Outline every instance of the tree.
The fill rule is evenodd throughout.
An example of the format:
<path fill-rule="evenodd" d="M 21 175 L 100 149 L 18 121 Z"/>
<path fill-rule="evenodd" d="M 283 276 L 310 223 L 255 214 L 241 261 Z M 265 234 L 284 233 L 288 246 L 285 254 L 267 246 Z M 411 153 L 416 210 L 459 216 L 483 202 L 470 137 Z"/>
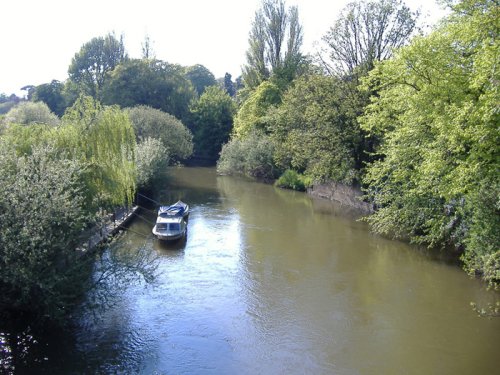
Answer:
<path fill-rule="evenodd" d="M 106 82 L 107 76 L 115 67 L 126 60 L 127 56 L 123 41 L 123 36 L 118 40 L 114 34 L 109 34 L 104 37 L 97 37 L 84 44 L 79 51 L 74 56 L 68 70 L 69 78 L 78 85 L 83 93 L 91 96 L 97 99 L 101 98 L 101 90 Z"/>
<path fill-rule="evenodd" d="M 59 124 L 60 120 L 49 108 L 44 102 L 21 102 L 7 113 L 4 120 L 7 123 L 14 123 L 23 125 L 42 124 L 52 125 L 54 126 Z"/>
<path fill-rule="evenodd" d="M 413 12 L 400 0 L 360 0 L 348 4 L 323 39 L 327 46 L 327 52 L 332 64 L 325 63 L 325 67 L 331 72 L 341 76 L 354 74 L 356 68 L 360 68 L 363 72 L 367 72 L 373 68 L 374 62 L 384 60 L 392 56 L 393 51 L 407 43 L 416 28 L 416 23 L 419 13 Z"/>
<path fill-rule="evenodd" d="M 201 96 L 207 87 L 215 85 L 216 81 L 214 76 L 205 66 L 198 64 L 193 66 L 185 68 L 185 77 L 190 81 L 197 92 L 198 96 Z"/>
<path fill-rule="evenodd" d="M 275 160 L 282 169 L 293 169 L 307 175 L 317 181 L 332 180 L 349 184 L 357 178 L 356 161 L 360 157 L 358 148 L 361 141 L 361 132 L 355 117 L 351 114 L 353 101 L 346 97 L 345 83 L 336 78 L 319 75 L 305 75 L 295 80 L 294 83 L 284 95 L 282 104 L 268 114 L 271 137 L 275 144 Z"/>
<path fill-rule="evenodd" d="M 146 35 L 144 39 L 144 41 L 141 45 L 142 49 L 142 58 L 145 59 L 155 59 L 155 56 L 154 51 L 152 47 L 152 43 L 150 39 L 149 35 Z"/>
<path fill-rule="evenodd" d="M 454 6 L 454 11 L 442 26 L 427 37 L 415 38 L 410 45 L 400 50 L 394 58 L 376 66 L 365 83 L 368 89 L 379 91 L 362 120 L 362 127 L 371 134 L 383 139 L 378 151 L 380 158 L 369 165 L 365 179 L 368 188 L 367 193 L 379 209 L 368 219 L 375 231 L 400 237 L 409 236 L 413 242 L 426 244 L 433 247 L 450 245 L 463 252 L 462 258 L 466 270 L 472 273 L 482 273 L 489 281 L 498 283 L 500 279 L 500 230 L 499 208 L 500 184 L 498 170 L 500 136 L 498 130 L 498 58 L 500 50 L 497 1 L 488 0 L 476 1 L 464 1 Z"/>
<path fill-rule="evenodd" d="M 279 105 L 281 101 L 282 92 L 278 86 L 268 81 L 262 83 L 251 93 L 249 98 L 243 103 L 236 116 L 234 122 L 234 135 L 237 137 L 242 138 L 253 132 L 258 131 L 264 133 L 268 133 L 270 129 L 267 115 L 268 111 L 271 107 Z"/>
<path fill-rule="evenodd" d="M 134 127 L 138 142 L 143 142 L 149 138 L 155 138 L 160 140 L 166 149 L 169 156 L 175 160 L 183 160 L 191 156 L 193 149 L 192 134 L 180 120 L 169 114 L 153 108 L 145 106 L 139 106 L 128 109 L 128 115 Z"/>
<path fill-rule="evenodd" d="M 249 38 L 249 48 L 247 52 L 247 64 L 243 69 L 243 78 L 247 87 L 254 88 L 264 81 L 274 76 L 278 82 L 284 81 L 284 85 L 288 83 L 295 77 L 302 60 L 300 49 L 302 42 L 302 27 L 299 22 L 298 8 L 293 6 L 286 9 L 284 0 L 263 0 L 261 8 L 256 12 Z"/>
<path fill-rule="evenodd" d="M 71 159 L 77 160 L 87 167 L 86 181 L 87 185 L 87 205 L 89 209 L 106 208 L 129 205 L 133 202 L 136 185 L 136 167 L 135 163 L 136 141 L 133 127 L 127 114 L 117 107 L 102 107 L 100 103 L 89 97 L 81 96 L 72 107 L 67 110 L 62 120 L 63 125 L 52 135 L 56 140 L 57 147 L 63 152 L 67 153 Z"/>
<path fill-rule="evenodd" d="M 110 75 L 102 91 L 102 102 L 109 105 L 116 104 L 123 108 L 144 105 L 158 109 L 173 115 L 182 120 L 188 119 L 190 101 L 195 98 L 196 94 L 190 82 L 183 75 L 183 69 L 178 66 L 169 64 L 159 60 L 131 59 L 119 65 Z"/>
<path fill-rule="evenodd" d="M 64 94 L 64 84 L 56 80 L 52 80 L 51 83 L 43 84 L 35 87 L 32 96 L 31 100 L 35 102 L 39 101 L 44 102 L 48 106 L 50 110 L 58 116 L 62 116 L 66 108 L 66 100 Z"/>
<path fill-rule="evenodd" d="M 194 135 L 195 156 L 214 161 L 217 160 L 223 144 L 228 141 L 233 125 L 233 118 L 235 111 L 235 105 L 230 96 L 223 90 L 217 86 L 212 86 L 207 88 L 198 100 L 193 103 L 190 108 L 191 114 L 191 129 Z"/>

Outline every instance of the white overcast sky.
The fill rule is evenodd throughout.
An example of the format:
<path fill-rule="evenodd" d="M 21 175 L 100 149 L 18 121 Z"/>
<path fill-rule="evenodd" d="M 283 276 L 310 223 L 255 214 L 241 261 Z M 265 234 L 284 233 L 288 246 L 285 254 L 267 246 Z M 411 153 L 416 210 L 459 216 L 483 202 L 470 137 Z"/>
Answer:
<path fill-rule="evenodd" d="M 130 57 L 141 57 L 141 44 L 147 34 L 150 38 L 156 57 L 168 62 L 184 65 L 203 64 L 218 78 L 229 72 L 235 78 L 240 75 L 241 67 L 245 62 L 245 52 L 248 46 L 248 36 L 255 11 L 259 8 L 262 0 L 144 0 L 140 1 L 120 0 L 10 0 L 1 2 L 0 11 L 0 93 L 22 95 L 21 87 L 31 84 L 38 85 L 55 79 L 63 81 L 67 78 L 67 70 L 72 58 L 84 43 L 95 37 L 114 32 L 118 35 L 123 34 L 126 48 Z M 303 52 L 313 52 L 315 42 L 319 41 L 333 23 L 340 11 L 350 0 L 287 0 L 286 5 L 298 5 L 300 18 L 304 32 Z M 445 12 L 432 0 L 413 1 L 406 0 L 411 9 L 421 8 L 425 22 L 432 23 L 442 17 Z"/>

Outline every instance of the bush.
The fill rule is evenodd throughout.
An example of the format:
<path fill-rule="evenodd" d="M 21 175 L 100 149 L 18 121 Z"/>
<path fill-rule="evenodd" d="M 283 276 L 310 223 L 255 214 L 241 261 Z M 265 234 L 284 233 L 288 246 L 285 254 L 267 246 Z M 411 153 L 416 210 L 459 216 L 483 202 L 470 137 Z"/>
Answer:
<path fill-rule="evenodd" d="M 286 170 L 279 178 L 276 182 L 275 185 L 279 187 L 284 188 L 300 191 L 305 191 L 311 184 L 311 179 L 305 176 L 300 174 L 293 170 Z"/>
<path fill-rule="evenodd" d="M 156 173 L 159 172 L 162 166 L 168 164 L 169 157 L 166 149 L 160 140 L 153 138 L 146 138 L 143 142 L 138 143 L 136 151 L 137 181 L 138 188 L 148 187 Z"/>
<path fill-rule="evenodd" d="M 3 316 L 6 311 L 28 311 L 41 316 L 59 317 L 65 315 L 69 309 L 82 294 L 87 272 L 78 261 L 78 254 L 74 250 L 80 242 L 79 236 L 90 219 L 85 209 L 83 174 L 84 170 L 79 162 L 55 157 L 56 151 L 50 145 L 34 149 L 31 155 L 17 157 L 15 150 L 0 140 L 0 172 L 2 179 L 0 186 L 0 272 L 0 312 Z"/>
<path fill-rule="evenodd" d="M 22 102 L 10 110 L 5 116 L 4 121 L 7 123 L 13 123 L 25 125 L 37 124 L 58 125 L 60 121 L 56 115 L 50 111 L 49 107 L 44 102 Z"/>
<path fill-rule="evenodd" d="M 233 139 L 223 146 L 217 166 L 218 173 L 223 174 L 243 174 L 252 177 L 263 179 L 275 179 L 277 172 L 273 159 L 274 146 L 269 137 L 256 133 L 252 133 L 243 139 Z"/>
<path fill-rule="evenodd" d="M 138 142 L 142 141 L 148 138 L 155 138 L 161 140 L 163 144 L 167 149 L 171 157 L 178 160 L 186 159 L 193 153 L 193 147 L 192 134 L 182 122 L 175 117 L 165 112 L 146 106 L 138 106 L 133 108 L 129 109 L 129 116 L 135 130 Z"/>

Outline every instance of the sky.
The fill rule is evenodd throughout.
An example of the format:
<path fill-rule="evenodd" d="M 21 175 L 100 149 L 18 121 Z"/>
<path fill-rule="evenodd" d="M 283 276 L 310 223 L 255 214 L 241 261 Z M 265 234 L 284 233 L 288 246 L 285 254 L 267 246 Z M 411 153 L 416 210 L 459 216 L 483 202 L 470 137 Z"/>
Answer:
<path fill-rule="evenodd" d="M 241 68 L 245 63 L 245 52 L 248 47 L 248 36 L 255 13 L 261 4 L 261 0 L 144 0 L 140 1 L 120 0 L 23 0 L 3 2 L 0 8 L 0 32 L 1 38 L 0 61 L 0 93 L 24 95 L 20 88 L 27 85 L 38 85 L 56 79 L 62 81 L 68 78 L 67 71 L 73 57 L 80 49 L 82 45 L 93 38 L 113 32 L 118 36 L 123 35 L 126 49 L 131 58 L 141 58 L 141 46 L 148 34 L 156 57 L 161 60 L 186 66 L 201 64 L 207 67 L 218 79 L 228 72 L 235 78 L 241 74 Z M 304 34 L 303 53 L 313 53 L 322 37 L 333 24 L 337 16 L 350 0 L 287 0 L 286 5 L 297 5 Z M 424 22 L 432 24 L 441 18 L 445 13 L 433 0 L 405 0 L 412 9 L 421 8 Z"/>

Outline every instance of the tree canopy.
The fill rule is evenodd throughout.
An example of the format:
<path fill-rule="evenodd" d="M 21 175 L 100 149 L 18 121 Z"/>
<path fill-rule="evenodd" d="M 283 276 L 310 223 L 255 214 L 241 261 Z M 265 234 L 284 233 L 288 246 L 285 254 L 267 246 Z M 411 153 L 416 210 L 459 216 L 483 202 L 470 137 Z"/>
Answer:
<path fill-rule="evenodd" d="M 213 161 L 217 160 L 223 144 L 227 142 L 231 133 L 233 125 L 233 118 L 235 111 L 235 105 L 230 96 L 222 89 L 217 86 L 212 86 L 205 89 L 205 91 L 198 100 L 193 103 L 190 109 L 191 113 L 191 128 L 194 134 L 195 156 Z"/>
<path fill-rule="evenodd" d="M 463 258 L 467 269 L 472 272 L 481 272 L 493 279 L 499 280 L 500 254 L 498 249 L 500 228 L 499 202 L 500 188 L 498 168 L 500 157 L 498 145 L 500 141 L 498 126 L 499 116 L 497 108 L 499 71 L 498 66 L 499 46 L 498 3 L 486 0 L 477 2 L 461 2 L 444 25 L 428 36 L 414 39 L 410 45 L 400 50 L 394 58 L 376 66 L 366 82 L 366 86 L 378 92 L 362 121 L 363 127 L 372 135 L 382 137 L 382 143 L 378 151 L 380 159 L 369 166 L 365 180 L 369 195 L 379 209 L 368 219 L 377 232 L 392 234 L 399 237 L 409 235 L 414 242 L 429 244 L 433 246 L 451 245 L 465 252 Z"/>
<path fill-rule="evenodd" d="M 282 92 L 278 86 L 271 82 L 265 81 L 260 84 L 250 95 L 247 100 L 244 101 L 237 114 L 234 121 L 234 133 L 236 137 L 243 137 L 255 131 L 268 132 L 267 113 L 270 108 L 281 103 Z"/>
<path fill-rule="evenodd" d="M 185 68 L 185 76 L 192 84 L 197 93 L 198 96 L 202 95 L 206 88 L 217 84 L 214 74 L 204 66 L 199 64 L 196 65 Z"/>
<path fill-rule="evenodd" d="M 127 58 L 122 36 L 119 41 L 114 34 L 109 34 L 104 37 L 96 37 L 83 45 L 73 58 L 68 70 L 69 78 L 79 86 L 82 92 L 95 98 L 100 100 L 100 92 L 107 78 L 107 74 L 113 70 L 117 65 L 125 61 Z"/>
<path fill-rule="evenodd" d="M 197 95 L 189 80 L 184 76 L 182 67 L 174 65 L 158 60 L 131 59 L 116 67 L 110 75 L 108 80 L 103 89 L 102 100 L 103 104 L 116 104 L 123 108 L 144 105 L 164 111 L 182 120 L 187 118 L 189 111 L 189 103 Z"/>
<path fill-rule="evenodd" d="M 311 75 L 298 78 L 284 95 L 282 104 L 278 107 L 268 116 L 270 124 L 269 128 L 276 145 L 275 159 L 283 169 L 291 168 L 304 173 L 317 181 L 332 180 L 351 184 L 358 174 L 356 170 L 357 146 L 361 141 L 361 133 L 355 117 L 350 115 L 352 102 L 346 97 L 343 82 L 335 78 L 319 75 Z"/>

